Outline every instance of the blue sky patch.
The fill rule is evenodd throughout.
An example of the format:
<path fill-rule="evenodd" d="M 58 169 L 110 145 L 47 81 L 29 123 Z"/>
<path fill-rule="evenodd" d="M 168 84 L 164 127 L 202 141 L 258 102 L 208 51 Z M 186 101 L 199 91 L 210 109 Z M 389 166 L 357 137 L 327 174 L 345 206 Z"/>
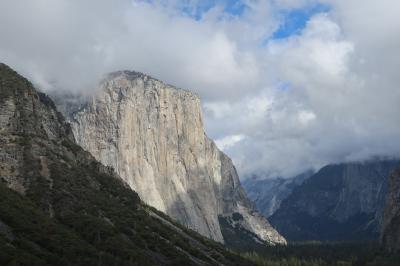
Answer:
<path fill-rule="evenodd" d="M 198 5 L 194 6 L 190 4 L 192 3 L 182 4 L 180 7 L 182 12 L 191 17 L 197 20 L 201 19 L 202 15 L 210 9 L 215 6 L 215 0 L 203 0 L 198 3 Z"/>
<path fill-rule="evenodd" d="M 309 6 L 305 8 L 297 9 L 293 9 L 286 11 L 282 12 L 283 19 L 282 23 L 277 31 L 273 34 L 272 39 L 283 39 L 293 35 L 300 34 L 301 30 L 305 28 L 307 22 L 310 18 L 316 14 L 321 13 L 327 12 L 331 9 L 329 6 L 321 4 L 317 4 L 315 5 Z"/>
<path fill-rule="evenodd" d="M 197 20 L 200 20 L 204 14 L 212 8 L 218 5 L 224 7 L 224 12 L 231 15 L 236 16 L 241 16 L 246 8 L 246 4 L 241 0 L 204 0 L 200 1 L 194 7 L 190 1 L 182 1 L 182 3 L 178 5 L 181 11 L 185 14 Z"/>
<path fill-rule="evenodd" d="M 245 9 L 246 9 L 246 5 L 240 0 L 227 0 L 225 6 L 226 6 L 224 11 L 227 13 L 232 14 L 230 15 L 238 16 L 242 15 Z"/>

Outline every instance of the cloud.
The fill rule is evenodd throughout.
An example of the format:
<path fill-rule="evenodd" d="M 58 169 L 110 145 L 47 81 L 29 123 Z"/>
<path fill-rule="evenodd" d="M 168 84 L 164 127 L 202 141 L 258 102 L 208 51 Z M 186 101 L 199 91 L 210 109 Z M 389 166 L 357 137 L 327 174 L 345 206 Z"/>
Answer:
<path fill-rule="evenodd" d="M 226 149 L 233 146 L 237 143 L 243 140 L 246 137 L 243 135 L 231 135 L 224 137 L 215 141 L 219 148 L 220 147 L 222 149 Z"/>
<path fill-rule="evenodd" d="M 134 1 L 122 0 L 116 1 L 40 0 L 33 2 L 28 0 L 20 1 L 5 0 L 0 2 L 0 31 L 2 38 L 0 49 L 0 58 L 31 78 L 41 87 L 47 89 L 56 87 L 71 90 L 82 90 L 94 86 L 96 82 L 104 73 L 121 69 L 134 69 L 151 74 L 169 83 L 199 91 L 204 98 L 227 97 L 234 98 L 248 90 L 256 90 L 261 84 L 257 56 L 251 51 L 242 48 L 249 45 L 247 40 L 255 40 L 271 28 L 266 13 L 263 2 L 249 6 L 240 18 L 221 9 L 220 5 L 216 5 L 201 16 L 205 17 L 199 20 L 188 15 L 176 1 Z"/>
<path fill-rule="evenodd" d="M 349 37 L 345 27 L 340 23 L 343 19 L 337 19 L 338 14 L 316 14 L 309 20 L 305 28 L 301 33 L 282 40 L 270 40 L 265 51 L 267 60 L 275 69 L 268 74 L 279 81 L 244 100 L 227 105 L 224 101 L 205 105 L 208 127 L 218 139 L 225 134 L 232 133 L 245 136 L 243 140 L 223 149 L 233 157 L 242 175 L 247 176 L 255 173 L 267 177 L 280 176 L 289 177 L 311 168 L 317 169 L 325 164 L 370 159 L 376 157 L 399 157 L 400 145 L 398 138 L 400 131 L 399 105 L 394 102 L 400 101 L 398 85 L 400 78 L 391 75 L 392 67 L 396 67 L 397 60 L 380 58 L 382 65 L 375 65 L 375 58 L 387 54 L 396 57 L 396 49 L 381 51 L 378 47 L 385 46 L 386 39 L 377 40 L 378 36 L 370 35 L 373 40 L 364 43 Z M 251 111 L 253 100 L 264 102 L 267 108 L 257 110 L 254 116 Z M 217 113 L 214 106 L 224 106 Z M 370 47 L 370 42 L 375 42 L 380 45 Z M 361 58 L 359 50 L 365 50 Z"/>
<path fill-rule="evenodd" d="M 317 0 L 261 0 L 225 1 L 171 0 L 163 1 L 149 0 L 89 1 L 69 0 L 2 0 L 0 4 L 0 61 L 7 63 L 32 80 L 43 90 L 60 89 L 90 92 L 104 73 L 122 69 L 130 69 L 144 72 L 172 84 L 194 90 L 202 96 L 205 116 L 206 131 L 233 159 L 242 177 L 256 173 L 267 177 L 295 175 L 310 168 L 318 168 L 325 164 L 353 160 L 362 160 L 377 156 L 399 156 L 400 106 L 399 74 L 400 18 L 397 14 L 400 4 L 392 0 L 373 1 Z M 273 37 L 288 24 L 296 12 L 301 14 L 301 22 L 278 39 Z"/>

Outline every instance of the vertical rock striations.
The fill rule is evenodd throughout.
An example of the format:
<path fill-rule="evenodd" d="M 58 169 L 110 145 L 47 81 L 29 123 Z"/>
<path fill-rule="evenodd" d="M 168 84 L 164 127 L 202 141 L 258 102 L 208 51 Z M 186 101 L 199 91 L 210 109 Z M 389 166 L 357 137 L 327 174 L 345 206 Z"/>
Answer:
<path fill-rule="evenodd" d="M 216 147 L 213 141 L 208 138 L 204 132 L 200 101 L 197 95 L 189 91 L 172 87 L 141 73 L 123 71 L 110 74 L 100 85 L 99 93 L 91 99 L 79 110 L 70 110 L 69 116 L 77 142 L 107 166 L 112 166 L 123 179 L 140 195 L 141 199 L 177 220 L 182 224 L 199 232 L 203 235 L 223 243 L 223 238 L 218 217 L 229 217 L 234 213 L 241 213 L 243 218 L 240 224 L 242 228 L 254 233 L 258 238 L 271 244 L 286 243 L 284 239 L 274 230 L 264 218 L 255 213 L 241 186 L 237 173 L 230 159 Z"/>
<path fill-rule="evenodd" d="M 50 99 L 45 95 L 36 91 L 30 82 L 0 62 L 0 265 L 98 265 L 250 265 L 247 261 L 225 250 L 221 246 L 205 239 L 198 234 L 175 223 L 166 216 L 143 204 L 138 195 L 109 168 L 102 165 L 94 159 L 92 155 L 76 144 L 71 129 Z"/>
<path fill-rule="evenodd" d="M 400 252 L 400 168 L 397 168 L 391 175 L 389 181 L 389 185 L 388 192 L 384 214 L 382 229 L 381 242 L 385 248 L 387 250 L 391 252 Z"/>

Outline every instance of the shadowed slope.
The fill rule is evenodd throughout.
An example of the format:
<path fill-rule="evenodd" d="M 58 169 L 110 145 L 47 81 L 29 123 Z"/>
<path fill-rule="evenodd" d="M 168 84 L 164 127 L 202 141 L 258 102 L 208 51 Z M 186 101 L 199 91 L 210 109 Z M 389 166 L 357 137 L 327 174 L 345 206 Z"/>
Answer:
<path fill-rule="evenodd" d="M 0 264 L 73 265 L 198 265 L 210 264 L 247 265 L 243 260 L 224 250 L 222 246 L 207 240 L 192 231 L 181 229 L 166 217 L 142 203 L 138 195 L 127 186 L 112 170 L 102 165 L 75 143 L 70 127 L 56 110 L 52 101 L 45 95 L 37 92 L 28 81 L 3 64 L 0 64 L 0 243 Z"/>

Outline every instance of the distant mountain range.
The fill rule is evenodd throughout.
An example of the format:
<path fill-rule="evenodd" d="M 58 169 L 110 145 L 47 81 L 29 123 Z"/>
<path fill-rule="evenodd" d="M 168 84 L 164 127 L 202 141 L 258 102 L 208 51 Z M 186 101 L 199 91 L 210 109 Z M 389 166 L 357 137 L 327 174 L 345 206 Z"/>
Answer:
<path fill-rule="evenodd" d="M 220 244 L 208 239 L 178 223 L 163 213 L 144 203 L 137 194 L 111 167 L 103 165 L 77 144 L 71 128 L 50 98 L 44 94 L 36 91 L 30 82 L 4 64 L 0 64 L 0 265 L 248 265 L 249 262 L 227 250 Z M 266 243 L 259 240 L 262 246 Z"/>
<path fill-rule="evenodd" d="M 274 213 L 269 217 L 270 221 L 284 237 L 292 241 L 306 241 L 310 240 L 337 241 L 378 240 L 381 229 L 383 213 L 388 187 L 388 178 L 390 174 L 400 163 L 396 160 L 376 160 L 367 162 L 353 163 L 346 163 L 326 166 L 302 182 L 302 178 L 297 178 L 286 180 L 259 181 L 253 185 L 251 179 L 245 182 L 245 186 L 248 190 L 251 198 L 256 200 L 256 205 L 266 214 Z M 277 209 L 272 212 L 274 204 L 269 205 L 265 198 L 273 198 L 282 199 L 282 194 L 284 198 Z M 262 184 L 267 184 L 263 195 Z M 281 197 L 276 196 L 277 192 Z"/>
<path fill-rule="evenodd" d="M 101 83 L 97 94 L 87 98 L 56 96 L 56 104 L 46 95 L 37 91 L 30 82 L 4 64 L 0 64 L 0 264 L 34 265 L 128 265 L 136 263 L 142 265 L 252 265 L 246 260 L 225 249 L 222 243 L 233 248 L 285 244 L 287 239 L 291 241 L 351 241 L 379 239 L 388 251 L 400 251 L 400 160 L 374 160 L 325 166 L 316 173 L 308 172 L 289 179 L 280 178 L 269 180 L 250 178 L 243 182 L 249 197 L 248 199 L 231 160 L 204 133 L 199 97 L 187 90 L 179 89 L 140 73 L 129 71 L 112 72 Z M 56 106 L 68 117 L 68 122 L 58 110 Z M 254 209 L 251 198 L 260 212 Z"/>
<path fill-rule="evenodd" d="M 242 183 L 247 193 L 247 195 L 255 204 L 258 210 L 266 217 L 270 217 L 280 206 L 282 201 L 288 197 L 296 187 L 300 185 L 309 177 L 314 173 L 312 171 L 308 171 L 304 173 L 291 178 L 271 178 L 265 179 L 261 177 L 255 176 L 245 179 Z"/>

